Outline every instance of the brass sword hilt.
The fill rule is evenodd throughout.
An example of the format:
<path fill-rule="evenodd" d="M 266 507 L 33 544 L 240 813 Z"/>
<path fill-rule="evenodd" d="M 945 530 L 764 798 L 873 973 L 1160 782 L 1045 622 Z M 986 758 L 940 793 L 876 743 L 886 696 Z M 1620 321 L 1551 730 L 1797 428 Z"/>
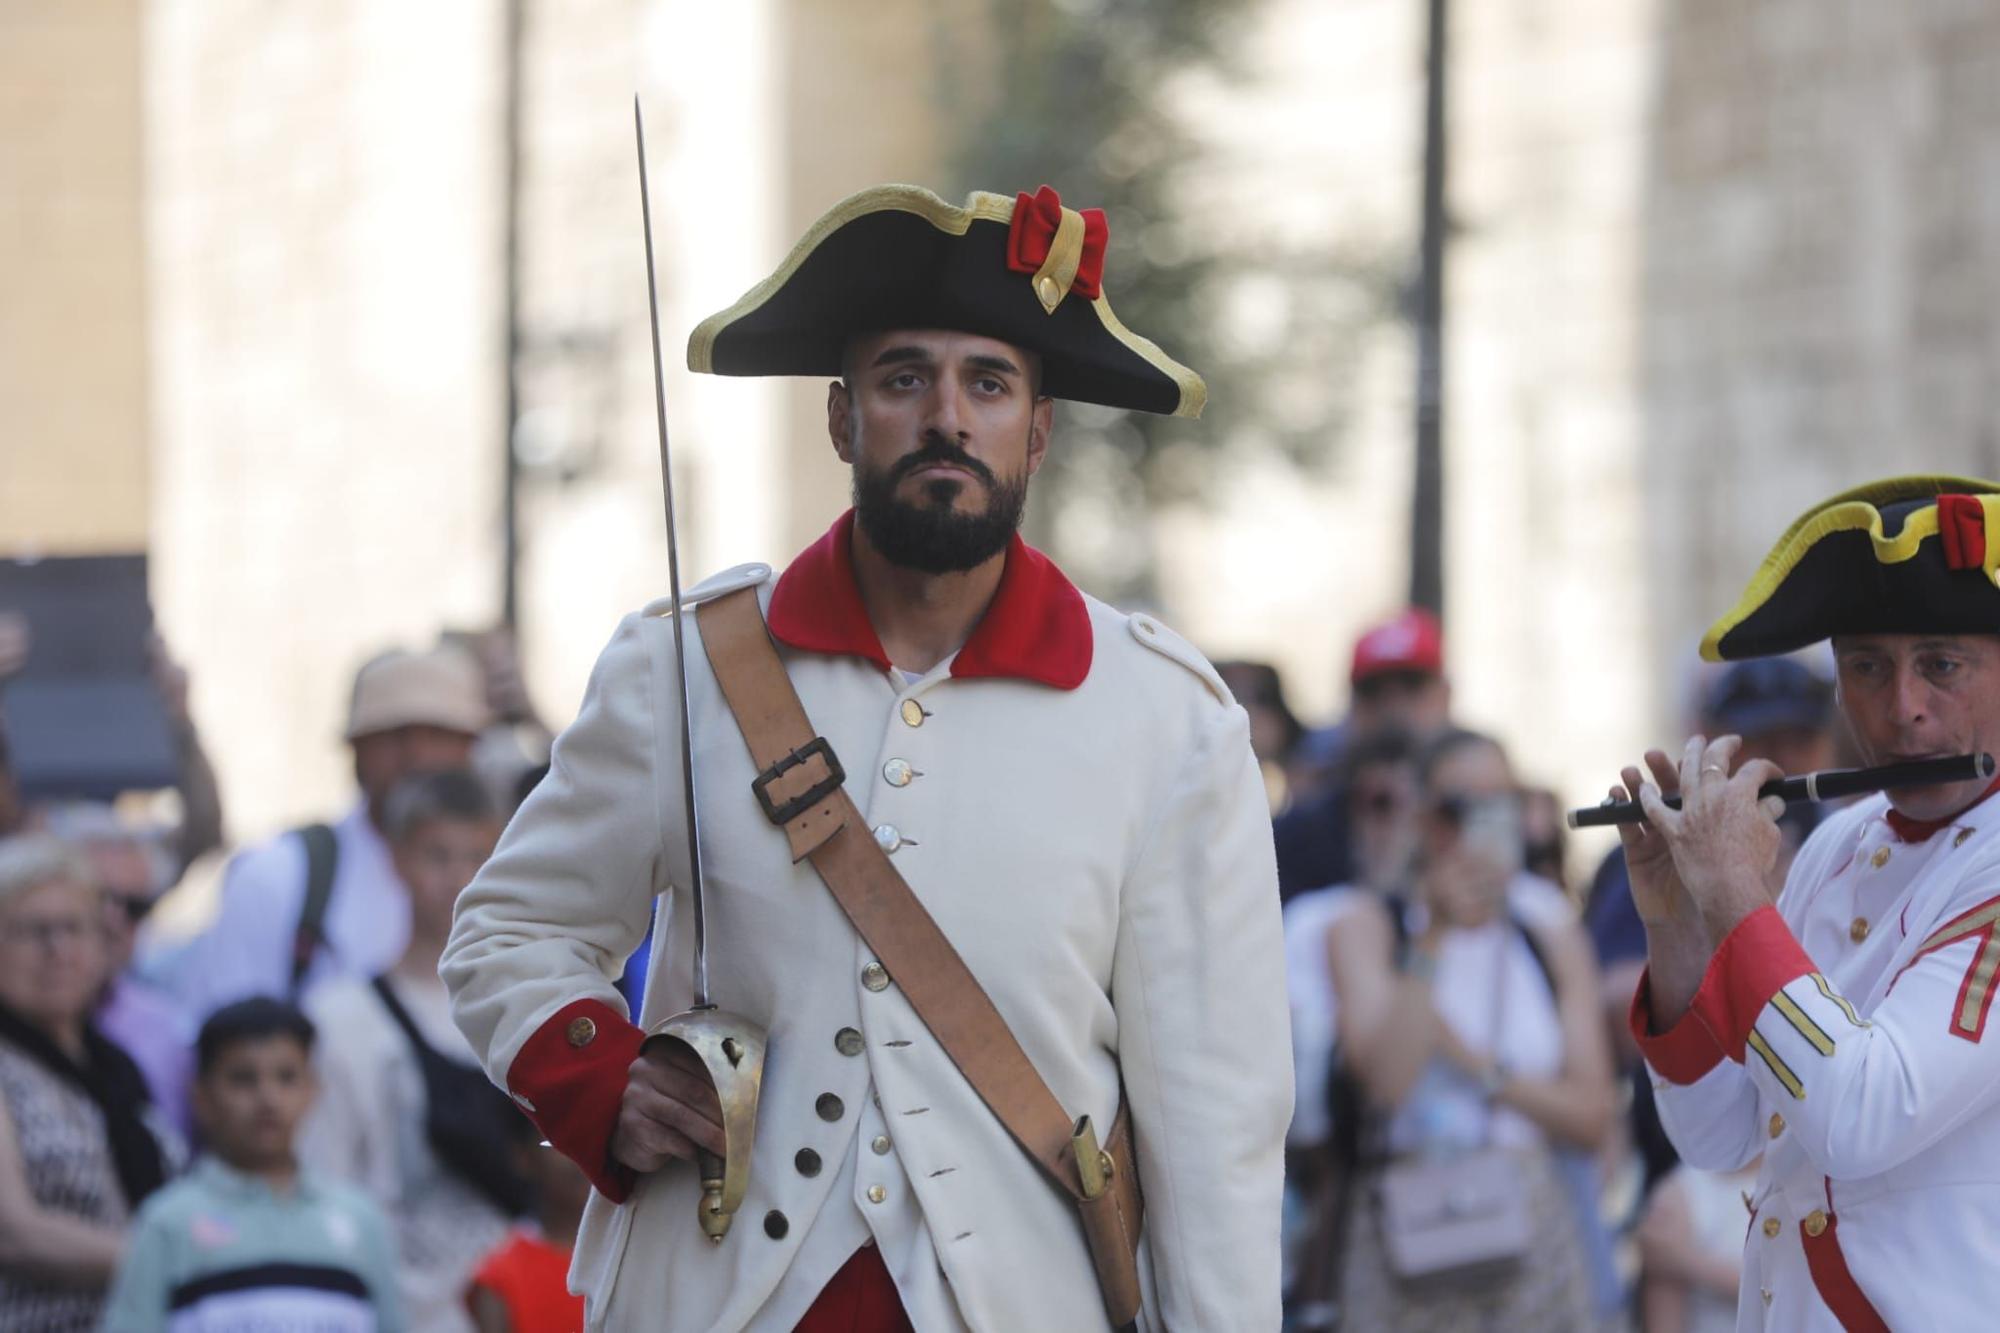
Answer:
<path fill-rule="evenodd" d="M 744 1017 L 712 1007 L 699 1007 L 670 1017 L 651 1027 L 641 1052 L 659 1041 L 673 1041 L 689 1049 L 702 1064 L 716 1090 L 721 1109 L 725 1151 L 720 1158 L 704 1151 L 698 1154 L 702 1190 L 697 1219 L 711 1243 L 719 1243 L 726 1235 L 747 1191 L 766 1046 L 765 1030 Z"/>

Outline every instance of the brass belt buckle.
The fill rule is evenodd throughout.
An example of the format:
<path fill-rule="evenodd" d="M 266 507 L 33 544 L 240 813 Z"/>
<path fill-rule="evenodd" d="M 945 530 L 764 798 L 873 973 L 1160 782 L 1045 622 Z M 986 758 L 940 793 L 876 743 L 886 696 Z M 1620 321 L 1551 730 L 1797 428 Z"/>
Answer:
<path fill-rule="evenodd" d="M 653 1027 L 644 1045 L 668 1038 L 689 1048 L 701 1061 L 719 1096 L 726 1150 L 721 1158 L 704 1151 L 697 1154 L 703 1192 L 698 1206 L 699 1223 L 711 1242 L 721 1242 L 746 1195 L 766 1046 L 765 1031 L 744 1017 L 712 1007 L 694 1009 L 669 1017 Z"/>

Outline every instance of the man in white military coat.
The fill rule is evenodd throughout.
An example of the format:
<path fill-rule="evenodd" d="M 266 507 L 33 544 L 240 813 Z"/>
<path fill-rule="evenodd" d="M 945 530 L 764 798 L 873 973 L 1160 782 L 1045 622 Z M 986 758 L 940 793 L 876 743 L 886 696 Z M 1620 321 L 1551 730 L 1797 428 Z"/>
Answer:
<path fill-rule="evenodd" d="M 1088 598 L 1016 533 L 1028 483 L 1051 444 L 1054 397 L 1194 416 L 1205 394 L 1200 379 L 1119 323 L 1102 294 L 1104 215 L 1065 209 L 1053 191 L 948 204 L 923 190 L 892 185 L 854 195 L 816 224 L 773 276 L 692 335 L 690 367 L 722 374 L 827 374 L 830 442 L 853 471 L 855 507 L 781 573 L 744 565 L 690 591 L 688 607 L 752 586 L 810 721 L 838 755 L 874 837 L 967 964 L 1063 1108 L 1103 1126 L 1128 1109 L 1145 1198 L 1142 1329 L 1266 1330 L 1278 1327 L 1280 1153 L 1292 1092 L 1272 837 L 1244 714 L 1201 654 L 1157 621 Z M 594 1329 L 1070 1330 L 1106 1327 L 1107 1316 L 1073 1201 L 1053 1188 L 980 1099 L 814 874 L 752 798 L 753 765 L 688 614 L 687 664 L 715 1002 L 768 1027 L 768 1053 L 747 1197 L 735 1226 L 715 1245 L 696 1226 L 694 1149 L 722 1150 L 715 1093 L 693 1059 L 640 1048 L 647 1027 L 690 1006 L 688 874 L 671 606 L 657 603 L 619 625 L 544 779 L 463 899 L 442 968 L 459 1022 L 492 1074 L 596 1184 L 571 1270 Z M 612 981 L 656 918 L 652 979 L 635 1025 Z"/>
<path fill-rule="evenodd" d="M 1761 883 L 1778 847 L 1777 799 L 1756 794 L 1777 769 L 1761 760 L 1731 770 L 1737 739 L 1692 738 L 1676 766 L 1657 750 L 1623 776 L 1645 805 L 1650 828 L 1625 833 L 1634 897 L 1648 930 L 1648 970 L 1635 997 L 1631 1024 L 1655 1077 L 1662 1120 L 1684 1159 L 1701 1170 L 1732 1171 L 1763 1155 L 1749 1214 L 1737 1319 L 1739 1330 L 1990 1329 L 2000 1317 L 2000 1040 L 1989 1022 L 2000 952 L 2000 802 L 1984 781 L 1888 790 L 1833 814 L 1808 838 L 1774 906 Z M 2000 485 L 1944 476 L 1883 480 L 1837 496 L 1795 522 L 1766 560 L 1739 605 L 1711 629 L 1702 648 L 1711 659 L 1754 658 L 1831 638 L 1842 710 L 1867 761 L 1884 764 L 2000 749 Z M 1661 804 L 1662 790 L 1684 797 L 1678 813 Z"/>

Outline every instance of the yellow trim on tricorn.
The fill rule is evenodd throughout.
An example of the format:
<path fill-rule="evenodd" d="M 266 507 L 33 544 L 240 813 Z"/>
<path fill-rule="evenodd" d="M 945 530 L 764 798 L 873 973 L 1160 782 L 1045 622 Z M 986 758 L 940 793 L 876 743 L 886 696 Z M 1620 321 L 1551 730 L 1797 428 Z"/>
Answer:
<path fill-rule="evenodd" d="M 846 198 L 817 220 L 773 273 L 724 310 L 702 321 L 690 335 L 687 357 L 689 371 L 712 374 L 712 345 L 721 331 L 736 320 L 758 309 L 785 285 L 822 241 L 836 229 L 862 216 L 881 211 L 901 211 L 918 215 L 948 235 L 964 235 L 976 218 L 1011 223 L 1015 201 L 1009 197 L 983 191 L 972 192 L 964 207 L 953 206 L 921 186 L 894 184 L 869 188 Z"/>
<path fill-rule="evenodd" d="M 1090 303 L 1106 329 L 1110 334 L 1175 382 L 1180 392 L 1178 404 L 1171 415 L 1176 417 L 1199 418 L 1206 403 L 1207 389 L 1200 375 L 1170 357 L 1152 341 L 1129 330 L 1117 317 L 1106 298 L 1101 295 Z"/>
<path fill-rule="evenodd" d="M 1053 314 L 1070 291 L 1082 258 L 1085 226 L 1081 212 L 1064 207 L 1060 209 L 1059 224 L 1044 260 L 1031 279 L 1033 290 L 1047 313 Z"/>
<path fill-rule="evenodd" d="M 1915 556 L 1924 538 L 1938 534 L 1936 505 L 1908 515 L 1895 538 L 1885 535 L 1879 506 L 1951 494 L 1979 495 L 1986 520 L 1987 550 L 1985 569 L 1990 578 L 2000 566 L 2000 483 L 1952 476 L 1908 476 L 1883 480 L 1844 492 L 1813 508 L 1792 523 L 1760 565 L 1735 607 L 1712 625 L 1702 639 L 1700 652 L 1704 660 L 1720 662 L 1720 642 L 1769 601 L 1811 548 L 1831 534 L 1849 531 L 1868 531 L 1879 563 L 1898 564 Z"/>

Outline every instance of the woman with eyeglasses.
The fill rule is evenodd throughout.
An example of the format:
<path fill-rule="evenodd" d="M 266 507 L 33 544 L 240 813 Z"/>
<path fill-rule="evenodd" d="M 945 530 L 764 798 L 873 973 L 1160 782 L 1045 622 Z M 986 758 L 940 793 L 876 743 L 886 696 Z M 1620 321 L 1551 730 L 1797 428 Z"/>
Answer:
<path fill-rule="evenodd" d="M 1524 871 L 1525 835 L 1517 783 L 1502 747 L 1476 732 L 1451 731 L 1431 742 L 1420 759 L 1416 851 L 1397 885 L 1342 914 L 1327 933 L 1345 1098 L 1334 1119 L 1349 1163 L 1340 1237 L 1340 1309 L 1343 1328 L 1573 1330 L 1599 1327 L 1584 1237 L 1553 1151 L 1558 1145 L 1597 1150 L 1612 1128 L 1616 1106 L 1609 1051 L 1597 1013 L 1595 967 L 1586 938 L 1560 889 Z"/>
<path fill-rule="evenodd" d="M 170 1134 L 152 1114 L 143 1078 L 130 1058 L 95 1029 L 90 1018 L 109 970 L 102 900 L 84 863 L 55 838 L 39 834 L 0 839 L 0 1329 L 61 1333 L 96 1328 L 104 1293 L 118 1262 L 129 1217 L 168 1174 Z"/>

